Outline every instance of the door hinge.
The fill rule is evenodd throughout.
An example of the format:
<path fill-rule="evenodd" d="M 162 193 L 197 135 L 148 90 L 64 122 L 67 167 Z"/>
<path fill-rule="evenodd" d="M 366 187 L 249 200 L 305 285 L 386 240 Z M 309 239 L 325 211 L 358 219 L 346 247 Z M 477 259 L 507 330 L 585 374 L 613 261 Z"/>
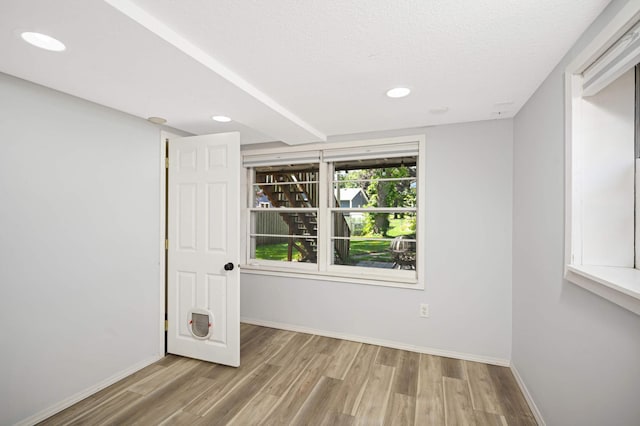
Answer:
<path fill-rule="evenodd" d="M 165 320 L 164 323 L 164 330 L 167 331 L 168 331 L 168 320 Z"/>
<path fill-rule="evenodd" d="M 165 239 L 165 250 L 168 250 L 169 245 L 168 243 L 168 239 Z"/>
<path fill-rule="evenodd" d="M 168 170 L 169 166 L 169 159 L 167 156 L 165 159 L 165 168 L 167 168 Z"/>

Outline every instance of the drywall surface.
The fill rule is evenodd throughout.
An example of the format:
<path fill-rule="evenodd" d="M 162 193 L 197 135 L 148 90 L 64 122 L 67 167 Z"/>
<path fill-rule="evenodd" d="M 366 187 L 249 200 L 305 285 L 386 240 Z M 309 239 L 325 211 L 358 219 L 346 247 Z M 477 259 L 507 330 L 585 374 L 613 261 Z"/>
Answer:
<path fill-rule="evenodd" d="M 511 336 L 511 238 L 512 204 L 512 145 L 513 129 L 511 120 L 495 120 L 461 125 L 441 126 L 426 129 L 426 199 L 419 202 L 426 210 L 425 290 L 418 290 L 247 274 L 242 274 L 241 312 L 244 318 L 286 324 L 334 333 L 387 341 L 445 352 L 463 354 L 506 361 L 510 360 Z M 419 303 L 429 303 L 430 319 L 419 318 Z"/>
<path fill-rule="evenodd" d="M 545 422 L 550 425 L 637 425 L 640 421 L 640 317 L 568 282 L 563 280 L 564 232 L 564 96 L 563 73 L 565 67 L 626 2 L 614 1 L 595 22 L 543 84 L 516 117 L 514 123 L 514 220 L 513 243 L 513 347 L 512 362 L 522 378 Z"/>
<path fill-rule="evenodd" d="M 0 317 L 2 321 L 2 350 L 0 354 L 0 424 L 7 425 L 26 419 L 141 363 L 159 355 L 160 294 L 159 289 L 159 187 L 160 165 L 159 130 L 145 121 L 5 75 L 0 73 L 0 222 Z"/>

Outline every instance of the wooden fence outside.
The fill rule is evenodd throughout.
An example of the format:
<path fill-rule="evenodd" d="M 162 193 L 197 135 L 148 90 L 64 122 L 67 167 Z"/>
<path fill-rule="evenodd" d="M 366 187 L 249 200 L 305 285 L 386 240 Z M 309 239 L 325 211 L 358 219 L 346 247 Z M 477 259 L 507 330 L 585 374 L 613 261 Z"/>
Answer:
<path fill-rule="evenodd" d="M 287 243 L 288 241 L 287 237 L 289 233 L 289 228 L 287 224 L 279 214 L 276 209 L 273 209 L 268 212 L 270 214 L 256 214 L 255 221 L 255 233 L 258 234 L 282 235 L 282 237 L 264 236 L 256 237 L 256 245 L 265 245 Z"/>

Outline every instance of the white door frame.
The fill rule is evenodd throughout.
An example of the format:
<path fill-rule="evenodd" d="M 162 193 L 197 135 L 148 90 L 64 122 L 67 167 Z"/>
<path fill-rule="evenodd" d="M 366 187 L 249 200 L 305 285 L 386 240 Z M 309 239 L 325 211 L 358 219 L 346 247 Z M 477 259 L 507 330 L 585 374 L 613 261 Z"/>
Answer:
<path fill-rule="evenodd" d="M 165 273 L 166 269 L 165 231 L 166 227 L 166 178 L 167 174 L 166 161 L 167 138 L 168 139 L 180 136 L 161 129 L 160 136 L 159 152 L 160 156 L 159 167 L 160 171 L 159 176 L 160 185 L 159 192 L 160 217 L 158 246 L 159 248 L 159 307 L 160 317 L 158 322 L 159 326 L 159 340 L 158 353 L 162 358 L 166 353 L 165 337 L 166 293 L 166 277 Z"/>

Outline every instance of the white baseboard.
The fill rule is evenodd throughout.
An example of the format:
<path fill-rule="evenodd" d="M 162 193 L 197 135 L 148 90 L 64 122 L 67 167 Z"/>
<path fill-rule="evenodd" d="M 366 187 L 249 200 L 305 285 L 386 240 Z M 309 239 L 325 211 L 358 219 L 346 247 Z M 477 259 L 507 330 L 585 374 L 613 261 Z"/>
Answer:
<path fill-rule="evenodd" d="M 534 401 L 524 382 L 521 377 L 515 365 L 511 364 L 510 368 L 533 414 L 539 426 L 547 426 L 542 416 L 540 411 Z"/>
<path fill-rule="evenodd" d="M 105 388 L 130 375 L 155 362 L 163 357 L 156 355 L 140 362 L 104 380 L 99 383 L 73 395 L 51 406 L 29 417 L 18 422 L 13 426 L 29 426 L 34 425 L 43 420 L 67 408 L 80 401 Z"/>
<path fill-rule="evenodd" d="M 252 318 L 242 317 L 240 322 L 261 326 L 317 335 L 375 345 L 421 353 L 483 363 L 507 367 L 511 365 L 509 360 L 456 352 L 412 345 L 400 342 L 353 335 L 342 333 L 316 329 L 295 325 L 275 322 Z"/>

